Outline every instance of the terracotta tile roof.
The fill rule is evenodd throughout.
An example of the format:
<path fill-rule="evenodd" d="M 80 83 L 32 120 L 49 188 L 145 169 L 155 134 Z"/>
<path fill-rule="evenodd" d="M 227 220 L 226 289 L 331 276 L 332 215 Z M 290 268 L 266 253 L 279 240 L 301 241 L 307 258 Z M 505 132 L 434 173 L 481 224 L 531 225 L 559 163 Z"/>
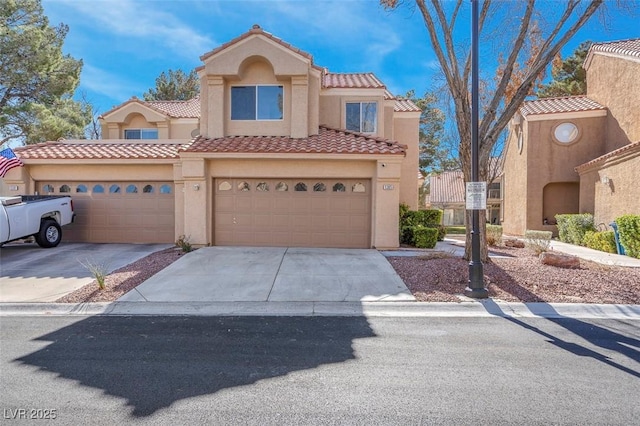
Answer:
<path fill-rule="evenodd" d="M 140 101 L 144 104 L 152 108 L 163 112 L 167 115 L 174 118 L 200 118 L 200 99 L 198 95 L 194 98 L 186 101 Z"/>
<path fill-rule="evenodd" d="M 114 107 L 110 110 L 100 115 L 101 119 L 102 118 L 127 105 L 133 103 L 137 103 L 147 107 L 161 114 L 174 118 L 200 118 L 200 104 L 199 95 L 190 100 L 184 101 L 145 101 L 135 97 L 135 96 L 121 104 Z"/>
<path fill-rule="evenodd" d="M 357 133 L 320 126 L 319 134 L 310 136 L 306 138 L 292 138 L 284 136 L 235 136 L 209 139 L 201 136 L 197 137 L 187 146 L 179 151 L 183 152 L 239 153 L 280 153 L 303 154 L 382 154 L 405 155 L 406 146 L 393 141 Z"/>
<path fill-rule="evenodd" d="M 395 99 L 394 111 L 399 112 L 421 112 L 422 110 L 418 107 L 412 101 L 408 99 Z"/>
<path fill-rule="evenodd" d="M 570 97 L 547 98 L 540 99 L 524 102 L 520 109 L 520 113 L 524 116 L 542 114 L 549 114 L 571 112 L 576 112 L 598 110 L 605 110 L 606 108 L 598 103 L 584 96 L 568 96 Z"/>
<path fill-rule="evenodd" d="M 640 58 L 640 37 L 635 39 L 630 39 L 617 41 L 597 43 L 592 44 L 590 48 L 590 52 L 601 52 L 612 53 L 625 56 L 637 57 Z"/>
<path fill-rule="evenodd" d="M 56 159 L 82 159 L 86 160 L 95 159 L 178 159 L 178 149 L 185 143 L 174 141 L 173 143 L 131 142 L 119 141 L 115 142 L 77 141 L 59 141 L 57 142 L 47 142 L 19 147 L 14 150 L 21 160 Z"/>
<path fill-rule="evenodd" d="M 624 154 L 630 152 L 636 151 L 640 152 L 640 141 L 630 143 L 622 147 L 589 161 L 574 168 L 578 172 L 579 172 L 596 164 L 619 155 Z"/>
<path fill-rule="evenodd" d="M 386 88 L 384 84 L 372 73 L 334 73 L 326 72 L 323 76 L 323 87 L 328 88 Z"/>
<path fill-rule="evenodd" d="M 310 60 L 313 65 L 313 56 L 293 46 L 290 44 L 285 42 L 281 39 L 265 31 L 258 25 L 254 24 L 250 30 L 208 52 L 200 56 L 200 60 L 204 61 L 208 58 L 233 45 L 253 35 L 261 35 L 270 39 L 284 47 Z"/>
<path fill-rule="evenodd" d="M 430 202 L 432 205 L 437 204 L 444 204 L 465 203 L 465 188 L 464 177 L 462 171 L 447 171 L 439 174 L 430 176 Z"/>
<path fill-rule="evenodd" d="M 394 111 L 399 112 L 421 112 L 421 109 L 414 104 L 411 100 L 394 96 L 391 92 L 385 89 L 384 94 L 384 100 L 395 100 Z"/>

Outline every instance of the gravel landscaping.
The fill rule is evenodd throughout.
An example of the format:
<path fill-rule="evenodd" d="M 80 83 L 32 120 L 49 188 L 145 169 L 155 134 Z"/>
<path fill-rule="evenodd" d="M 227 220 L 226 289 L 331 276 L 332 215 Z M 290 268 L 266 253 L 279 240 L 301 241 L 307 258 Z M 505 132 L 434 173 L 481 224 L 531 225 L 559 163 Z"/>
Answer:
<path fill-rule="evenodd" d="M 504 256 L 485 263 L 483 269 L 490 297 L 497 300 L 523 302 L 592 303 L 619 304 L 640 304 L 640 268 L 628 268 L 602 265 L 580 259 L 580 267 L 576 269 L 567 269 L 541 264 L 538 258 L 526 249 L 506 247 L 500 247 L 495 253 Z M 429 252 L 419 257 L 390 257 L 388 260 L 413 294 L 420 301 L 443 302 L 458 302 L 465 300 L 463 295 L 468 279 L 468 262 L 447 253 Z M 66 303 L 114 301 L 185 254 L 179 249 L 171 248 L 157 252 L 113 272 L 105 278 L 105 290 L 99 290 L 95 281 L 56 301 Z"/>

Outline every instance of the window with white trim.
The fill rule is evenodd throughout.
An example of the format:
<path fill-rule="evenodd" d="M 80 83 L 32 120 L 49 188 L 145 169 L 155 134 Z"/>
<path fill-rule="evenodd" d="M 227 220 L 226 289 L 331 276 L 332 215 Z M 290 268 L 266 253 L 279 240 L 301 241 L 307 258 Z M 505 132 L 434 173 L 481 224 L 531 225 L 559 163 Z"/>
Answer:
<path fill-rule="evenodd" d="M 158 139 L 158 129 L 124 129 L 124 139 Z"/>
<path fill-rule="evenodd" d="M 283 86 L 273 85 L 257 85 L 253 86 L 231 86 L 231 120 L 283 120 Z"/>
<path fill-rule="evenodd" d="M 346 129 L 352 131 L 364 133 L 376 133 L 377 113 L 377 102 L 346 102 Z"/>

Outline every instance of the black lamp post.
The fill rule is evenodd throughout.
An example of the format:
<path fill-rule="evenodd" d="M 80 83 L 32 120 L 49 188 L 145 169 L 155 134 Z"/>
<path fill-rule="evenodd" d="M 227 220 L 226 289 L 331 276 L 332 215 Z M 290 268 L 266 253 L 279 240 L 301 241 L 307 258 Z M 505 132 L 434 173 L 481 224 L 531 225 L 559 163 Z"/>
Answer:
<path fill-rule="evenodd" d="M 471 134 L 472 182 L 479 182 L 479 157 L 478 140 L 479 118 L 479 91 L 478 40 L 479 36 L 478 32 L 478 4 L 479 0 L 471 0 L 472 8 L 472 40 L 471 53 L 472 78 Z M 479 213 L 478 209 L 472 209 L 472 256 L 469 266 L 469 277 L 468 286 L 465 290 L 465 296 L 479 299 L 488 297 L 488 290 L 484 287 L 483 272 L 483 267 L 480 255 Z"/>

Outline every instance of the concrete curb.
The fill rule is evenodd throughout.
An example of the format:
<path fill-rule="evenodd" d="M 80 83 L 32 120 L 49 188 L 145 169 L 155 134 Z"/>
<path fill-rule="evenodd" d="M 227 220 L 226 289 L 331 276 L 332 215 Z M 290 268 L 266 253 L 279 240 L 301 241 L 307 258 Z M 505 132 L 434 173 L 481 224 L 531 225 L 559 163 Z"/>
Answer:
<path fill-rule="evenodd" d="M 569 304 L 555 303 L 521 303 L 499 302 L 489 299 L 482 301 L 451 303 L 407 302 L 161 302 L 126 302 L 69 304 L 55 303 L 0 303 L 0 316 L 192 316 L 351 316 L 380 317 L 488 317 L 543 318 L 607 319 L 640 320 L 640 305 Z"/>

